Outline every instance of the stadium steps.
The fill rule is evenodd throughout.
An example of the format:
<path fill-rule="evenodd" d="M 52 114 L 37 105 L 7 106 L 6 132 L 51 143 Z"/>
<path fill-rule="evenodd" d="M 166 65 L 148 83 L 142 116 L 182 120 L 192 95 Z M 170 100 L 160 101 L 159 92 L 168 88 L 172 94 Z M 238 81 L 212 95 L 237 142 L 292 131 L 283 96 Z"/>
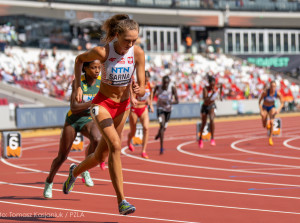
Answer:
<path fill-rule="evenodd" d="M 23 104 L 33 104 L 41 106 L 68 106 L 69 104 L 68 102 L 56 99 L 51 97 L 45 96 L 39 93 L 19 87 L 16 85 L 8 84 L 1 82 L 0 83 L 0 91 L 1 97 L 3 97 L 8 98 L 8 102 L 10 103 Z"/>

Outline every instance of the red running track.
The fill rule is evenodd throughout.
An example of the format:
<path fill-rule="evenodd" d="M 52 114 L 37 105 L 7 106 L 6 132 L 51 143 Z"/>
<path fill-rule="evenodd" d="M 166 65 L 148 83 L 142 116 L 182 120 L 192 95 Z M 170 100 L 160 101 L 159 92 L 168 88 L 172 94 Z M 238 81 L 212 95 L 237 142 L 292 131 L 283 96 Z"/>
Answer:
<path fill-rule="evenodd" d="M 150 141 L 148 147 L 149 161 L 140 157 L 141 150 L 137 147 L 135 152 L 130 152 L 123 143 L 122 157 L 124 181 L 124 188 L 127 199 L 136 206 L 137 210 L 132 216 L 119 216 L 116 200 L 109 176 L 108 170 L 102 171 L 97 167 L 90 171 L 95 183 L 95 187 L 87 188 L 78 178 L 71 194 L 65 196 L 62 192 L 62 185 L 66 178 L 70 164 L 75 161 L 81 161 L 84 156 L 84 152 L 72 152 L 68 160 L 64 163 L 54 180 L 53 199 L 44 199 L 42 195 L 45 179 L 51 163 L 57 152 L 59 139 L 59 135 L 51 136 L 23 138 L 22 143 L 23 153 L 20 159 L 2 159 L 0 166 L 1 170 L 0 191 L 0 222 L 83 222 L 120 223 L 126 222 L 143 223 L 163 222 L 240 223 L 278 222 L 300 223 L 300 117 L 283 117 L 283 136 L 274 139 L 274 147 L 269 146 L 265 131 L 262 127 L 259 119 L 242 121 L 216 122 L 216 147 L 210 146 L 209 142 L 204 142 L 204 149 L 199 149 L 195 139 L 196 124 L 177 125 L 169 126 L 165 135 L 165 155 L 159 155 L 159 142 L 153 140 L 157 128 L 150 128 Z M 124 131 L 124 141 L 128 132 Z"/>

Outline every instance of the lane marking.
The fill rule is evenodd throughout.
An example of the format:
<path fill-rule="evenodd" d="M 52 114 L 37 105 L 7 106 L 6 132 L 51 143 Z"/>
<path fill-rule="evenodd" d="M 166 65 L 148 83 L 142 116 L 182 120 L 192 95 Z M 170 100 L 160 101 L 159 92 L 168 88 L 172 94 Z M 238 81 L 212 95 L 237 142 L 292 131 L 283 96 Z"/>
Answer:
<path fill-rule="evenodd" d="M 258 194 L 240 192 L 226 191 L 217 190 L 201 189 L 195 188 L 179 187 L 166 185 L 162 185 L 148 184 L 136 182 L 129 182 L 125 181 L 122 183 L 126 184 L 138 186 L 142 186 L 153 187 L 161 188 L 174 189 L 191 191 L 210 192 L 215 193 L 234 194 L 252 196 L 267 197 L 276 198 L 295 199 L 300 199 L 300 197 L 291 197 L 274 195 Z M 21 169 L 25 169 L 36 172 L 49 174 L 49 172 L 43 171 L 38 170 L 24 167 L 20 167 L 17 165 L 6 162 L 2 157 L 1 161 L 10 166 Z M 111 180 L 101 179 L 97 178 L 93 178 L 94 181 L 100 181 L 111 182 Z M 65 174 L 57 174 L 57 175 L 66 177 L 69 175 Z M 131 199 L 145 199 L 143 198 L 135 198 L 131 197 Z M 92 193 L 86 193 L 89 194 L 94 194 Z"/>
<path fill-rule="evenodd" d="M 219 178 L 206 177 L 196 176 L 186 175 L 174 174 L 159 172 L 148 171 L 132 169 L 124 168 L 121 169 L 124 171 L 125 171 L 137 173 L 150 174 L 154 175 L 167 176 L 174 177 L 187 178 L 205 180 L 220 181 L 229 182 L 240 183 L 253 184 L 272 185 L 288 186 L 295 187 L 300 187 L 300 185 L 289 184 L 275 183 L 263 182 L 257 181 L 253 181 L 235 180 Z M 69 157 L 68 158 L 69 160 L 75 162 L 79 163 L 82 161 Z M 229 176 L 232 177 L 239 177 L 237 176 Z M 267 175 L 264 175 L 260 177 L 263 177 Z M 273 175 L 271 176 L 275 176 L 277 175 Z"/>
<path fill-rule="evenodd" d="M 288 142 L 295 140 L 300 138 L 299 136 L 296 136 L 296 137 L 288 139 L 283 142 L 283 145 L 289 148 L 297 150 L 300 150 L 300 147 L 296 147 L 288 144 Z"/>
<path fill-rule="evenodd" d="M 255 190 L 281 190 L 285 189 L 283 190 L 288 189 L 300 189 L 300 187 L 287 187 L 285 188 L 261 188 L 263 189 L 255 188 L 251 188 L 247 189 L 252 191 Z"/>
<path fill-rule="evenodd" d="M 32 207 L 36 208 L 40 208 L 57 210 L 64 211 L 79 212 L 91 214 L 105 215 L 112 216 L 122 217 L 131 218 L 142 219 L 153 220 L 170 222 L 187 223 L 198 223 L 200 222 L 195 222 L 176 220 L 167 219 L 148 217 L 144 217 L 140 216 L 130 215 L 122 216 L 124 215 L 110 213 L 100 212 L 91 211 L 74 209 L 62 208 L 47 206 L 36 205 L 25 203 L 21 203 L 4 201 L 0 201 L 0 203 L 11 204 L 15 205 Z M 292 211 L 291 214 L 293 213 Z"/>
<path fill-rule="evenodd" d="M 271 174 L 269 175 L 262 175 L 264 176 L 260 175 L 244 175 L 235 176 L 233 175 L 228 177 L 233 178 L 250 178 L 265 177 L 273 177 L 278 175 L 274 174 Z"/>
<path fill-rule="evenodd" d="M 230 169 L 213 167 L 203 166 L 199 166 L 187 164 L 175 163 L 171 162 L 161 161 L 150 159 L 145 160 L 144 158 L 136 157 L 138 156 L 131 155 L 125 152 L 125 151 L 128 147 L 126 146 L 121 150 L 122 154 L 132 158 L 142 160 L 145 162 L 150 162 L 162 164 L 167 165 L 184 167 L 201 169 L 214 170 L 232 172 L 245 173 L 260 174 L 265 175 L 276 174 L 277 176 L 294 177 L 300 178 L 300 175 L 286 174 L 279 173 L 265 172 L 250 171 L 246 170 L 242 170 Z"/>
<path fill-rule="evenodd" d="M 236 207 L 232 206 L 216 205 L 211 204 L 195 203 L 177 202 L 161 200 L 146 199 L 142 199 L 142 200 L 147 201 L 152 201 L 165 203 L 172 204 L 177 203 L 175 204 L 190 205 L 208 207 L 220 208 L 231 209 L 245 210 L 252 211 L 266 212 L 275 213 L 288 214 L 292 214 L 299 215 L 300 213 L 298 212 L 291 212 L 276 210 L 261 209 L 251 208 Z M 0 182 L 3 185 L 8 184 L 6 185 L 25 187 L 39 189 L 43 190 L 45 188 L 41 187 L 33 186 L 18 184 L 8 183 L 4 182 Z M 72 191 L 72 193 L 84 194 L 96 196 L 115 197 L 114 195 L 110 195 L 93 193 L 82 192 L 76 191 Z M 85 211 L 69 209 L 60 208 L 35 205 L 28 204 L 28 206 L 37 207 L 47 208 L 51 209 L 55 209 L 68 210 L 80 212 L 85 212 Z M 86 213 L 97 213 L 117 216 L 121 216 L 120 215 L 108 213 L 86 211 Z M 129 217 L 146 219 L 150 219 L 154 220 L 157 218 L 153 218 L 134 216 L 131 215 L 127 217 Z M 26 206 L 27 204 L 11 202 L 4 201 L 0 201 L 0 202 L 5 203 L 15 204 L 18 205 L 18 204 Z M 173 220 L 175 223 L 176 222 L 186 222 L 188 221 L 183 221 Z M 139 199 L 140 201 L 140 198 L 127 197 L 130 199 Z M 168 219 L 160 219 L 163 221 L 172 221 Z M 61 190 L 55 189 L 52 190 L 58 191 L 57 190 L 61 192 Z"/>
<path fill-rule="evenodd" d="M 257 139 L 262 138 L 266 138 L 264 137 L 251 137 L 253 138 L 248 138 L 235 141 L 236 142 L 231 143 L 231 148 L 238 151 L 242 152 L 247 153 L 258 155 L 265 156 L 281 158 L 287 159 L 291 159 L 300 160 L 300 157 L 287 156 L 283 155 L 277 155 L 265 153 L 252 151 L 243 149 L 239 147 L 236 146 L 236 144 L 243 142 Z"/>
<path fill-rule="evenodd" d="M 24 151 L 32 149 L 40 148 L 44 147 L 49 146 L 59 145 L 59 142 L 55 142 L 53 143 L 49 143 L 41 145 L 41 144 L 35 146 L 31 146 L 23 148 L 22 147 L 22 151 Z"/>
<path fill-rule="evenodd" d="M 229 162 L 245 163 L 249 164 L 267 166 L 272 166 L 283 167 L 299 169 L 300 167 L 300 166 L 286 165 L 282 164 L 266 163 L 262 162 L 246 161 L 232 159 L 217 157 L 215 157 L 207 155 L 198 154 L 186 151 L 182 149 L 182 147 L 188 145 L 192 143 L 194 143 L 194 141 L 191 141 L 187 142 L 180 144 L 177 146 L 177 150 L 182 153 L 193 156 L 198 157 L 204 158 L 217 160 Z M 200 148 L 199 150 L 201 151 Z"/>

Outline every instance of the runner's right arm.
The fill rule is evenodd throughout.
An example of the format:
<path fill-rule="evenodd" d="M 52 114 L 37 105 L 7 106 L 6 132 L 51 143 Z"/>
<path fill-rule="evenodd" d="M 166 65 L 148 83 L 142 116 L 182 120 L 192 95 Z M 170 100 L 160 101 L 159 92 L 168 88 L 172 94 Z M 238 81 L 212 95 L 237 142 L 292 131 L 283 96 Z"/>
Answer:
<path fill-rule="evenodd" d="M 82 103 L 78 103 L 76 99 L 76 93 L 74 85 L 75 87 L 75 81 L 73 81 L 72 86 L 72 91 L 70 103 L 70 109 L 73 114 L 77 114 L 82 112 L 88 109 L 89 109 L 92 104 L 92 101 Z"/>
<path fill-rule="evenodd" d="M 107 50 L 108 46 L 103 47 L 99 46 L 97 47 L 95 47 L 90 50 L 83 53 L 77 56 L 75 60 L 74 70 L 75 74 L 75 80 L 74 89 L 76 93 L 75 94 L 75 98 L 77 102 L 81 102 L 82 98 L 81 80 L 81 76 L 83 64 L 85 62 L 90 62 L 96 60 L 100 60 L 101 63 L 105 62 L 107 56 L 106 53 L 106 48 Z"/>
<path fill-rule="evenodd" d="M 259 108 L 261 112 L 262 110 L 262 106 L 261 102 L 266 95 L 266 91 L 262 91 L 264 92 L 260 95 L 259 102 L 258 101 L 259 104 Z"/>

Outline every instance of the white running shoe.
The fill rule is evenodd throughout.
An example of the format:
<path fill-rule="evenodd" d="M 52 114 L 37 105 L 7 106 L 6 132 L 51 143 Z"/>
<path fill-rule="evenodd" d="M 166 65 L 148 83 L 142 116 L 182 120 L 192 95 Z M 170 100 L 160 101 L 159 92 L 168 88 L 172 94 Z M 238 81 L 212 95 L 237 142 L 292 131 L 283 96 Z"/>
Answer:
<path fill-rule="evenodd" d="M 91 186 L 95 186 L 94 185 L 92 178 L 91 179 L 90 175 L 88 171 L 86 171 L 81 174 L 81 175 L 83 178 L 85 182 L 84 182 L 86 186 L 93 187 Z"/>
<path fill-rule="evenodd" d="M 43 194 L 44 198 L 52 198 L 52 190 L 53 182 L 51 183 L 45 182 L 45 185 Z"/>

